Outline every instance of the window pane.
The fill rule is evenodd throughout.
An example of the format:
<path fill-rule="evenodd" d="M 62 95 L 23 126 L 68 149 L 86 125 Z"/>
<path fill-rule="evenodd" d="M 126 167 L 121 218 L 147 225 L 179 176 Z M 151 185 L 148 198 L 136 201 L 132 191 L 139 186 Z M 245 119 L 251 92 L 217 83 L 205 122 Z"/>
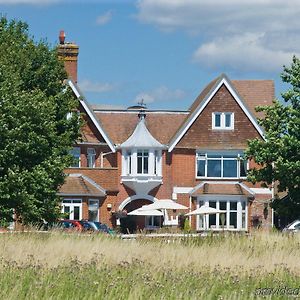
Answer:
<path fill-rule="evenodd" d="M 244 201 L 241 202 L 242 208 L 242 210 L 245 210 L 246 206 L 246 202 Z"/>
<path fill-rule="evenodd" d="M 207 167 L 207 176 L 210 177 L 221 177 L 221 161 L 217 160 L 208 160 Z"/>
<path fill-rule="evenodd" d="M 97 222 L 98 220 L 98 210 L 89 210 L 88 213 L 88 220 L 90 221 Z"/>
<path fill-rule="evenodd" d="M 231 127 L 231 114 L 225 114 L 225 127 Z"/>
<path fill-rule="evenodd" d="M 145 157 L 144 158 L 144 165 L 143 172 L 144 174 L 148 174 L 148 156 L 147 156 Z"/>
<path fill-rule="evenodd" d="M 245 229 L 246 227 L 246 215 L 243 211 L 242 216 L 242 228 Z"/>
<path fill-rule="evenodd" d="M 205 176 L 205 160 L 198 160 L 197 163 L 197 176 Z"/>
<path fill-rule="evenodd" d="M 138 174 L 142 174 L 142 170 L 143 170 L 142 166 L 142 162 L 143 158 L 142 157 L 138 157 L 137 160 L 137 172 Z"/>
<path fill-rule="evenodd" d="M 83 201 L 79 200 L 72 200 L 73 203 L 81 203 Z"/>
<path fill-rule="evenodd" d="M 216 208 L 216 201 L 210 201 L 209 203 L 209 207 Z"/>
<path fill-rule="evenodd" d="M 223 201 L 220 201 L 219 204 L 220 210 L 222 210 L 226 211 L 227 209 L 227 202 Z"/>
<path fill-rule="evenodd" d="M 70 207 L 68 206 L 64 206 L 64 210 L 62 211 L 66 214 L 65 217 L 67 219 L 71 218 L 70 217 Z"/>
<path fill-rule="evenodd" d="M 65 200 L 64 198 L 63 203 L 71 203 L 73 201 L 71 200 Z"/>
<path fill-rule="evenodd" d="M 154 226 L 158 226 L 159 227 L 161 223 L 161 217 L 157 216 L 154 216 Z"/>
<path fill-rule="evenodd" d="M 221 127 L 221 114 L 215 113 L 214 117 L 215 115 L 215 127 Z"/>
<path fill-rule="evenodd" d="M 230 202 L 230 210 L 237 210 L 237 202 Z"/>
<path fill-rule="evenodd" d="M 224 160 L 223 163 L 223 177 L 237 177 L 237 161 L 235 160 Z"/>
<path fill-rule="evenodd" d="M 240 163 L 240 176 L 242 177 L 246 177 L 247 175 L 247 161 L 245 160 L 241 160 Z"/>
<path fill-rule="evenodd" d="M 199 217 L 199 228 L 202 228 L 200 229 L 204 228 L 204 216 L 202 215 L 197 216 Z"/>
<path fill-rule="evenodd" d="M 226 227 L 226 213 L 219 213 L 219 225 L 221 229 L 222 227 L 222 229 Z"/>
<path fill-rule="evenodd" d="M 211 153 L 207 154 L 207 157 L 210 158 L 220 158 L 223 156 L 221 154 L 215 153 Z"/>
<path fill-rule="evenodd" d="M 237 228 L 237 212 L 230 212 L 230 226 L 231 230 L 233 228 Z"/>
<path fill-rule="evenodd" d="M 210 214 L 209 217 L 209 227 L 212 228 L 216 228 L 216 214 Z"/>
<path fill-rule="evenodd" d="M 80 207 L 78 206 L 74 206 L 74 218 L 72 219 L 77 220 L 81 219 L 80 218 Z"/>
<path fill-rule="evenodd" d="M 70 152 L 70 153 L 73 157 L 73 162 L 71 166 L 72 167 L 77 167 L 77 169 L 80 165 L 79 166 L 80 162 L 80 148 L 78 147 L 74 147 Z"/>

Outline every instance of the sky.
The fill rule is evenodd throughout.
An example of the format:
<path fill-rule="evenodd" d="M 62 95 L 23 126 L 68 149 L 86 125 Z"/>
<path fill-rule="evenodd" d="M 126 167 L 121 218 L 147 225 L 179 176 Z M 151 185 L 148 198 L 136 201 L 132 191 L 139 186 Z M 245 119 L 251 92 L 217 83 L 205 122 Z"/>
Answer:
<path fill-rule="evenodd" d="M 290 65 L 293 55 L 300 57 L 300 1 L 294 0 L 140 0 L 93 0 L 82 1 L 70 0 L 0 0 L 0 14 L 10 19 L 18 19 L 28 23 L 30 33 L 36 41 L 44 38 L 53 48 L 58 42 L 59 31 L 64 29 L 67 41 L 79 44 L 78 84 L 89 102 L 108 108 L 125 108 L 135 104 L 143 99 L 149 109 L 187 110 L 206 84 L 223 72 L 231 79 L 271 79 L 275 81 L 275 88 L 277 97 L 288 88 L 279 78 L 284 65 Z"/>

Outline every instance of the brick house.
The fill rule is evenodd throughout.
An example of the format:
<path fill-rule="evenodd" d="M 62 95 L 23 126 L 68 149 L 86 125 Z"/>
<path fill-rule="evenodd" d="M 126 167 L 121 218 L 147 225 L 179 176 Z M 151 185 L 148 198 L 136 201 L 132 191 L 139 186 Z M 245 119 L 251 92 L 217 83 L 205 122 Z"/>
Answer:
<path fill-rule="evenodd" d="M 111 226 L 116 225 L 114 215 L 120 211 L 131 211 L 144 205 L 163 199 L 172 199 L 194 210 L 202 204 L 224 210 L 224 214 L 205 216 L 205 222 L 211 230 L 219 230 L 246 231 L 258 225 L 268 229 L 273 223 L 273 213 L 269 205 L 273 192 L 271 188 L 262 188 L 259 184 L 253 185 L 246 181 L 247 169 L 255 166 L 254 161 L 243 161 L 243 153 L 247 145 L 247 140 L 257 137 L 263 139 L 263 131 L 256 120 L 259 115 L 255 110 L 256 105 L 271 105 L 274 98 L 274 85 L 272 80 L 230 80 L 224 73 L 210 82 L 186 111 L 162 110 L 149 110 L 137 106 L 122 110 L 97 109 L 90 106 L 77 85 L 77 64 L 78 46 L 67 44 L 62 39 L 59 49 L 59 54 L 65 61 L 65 66 L 70 78 L 68 82 L 79 102 L 79 109 L 86 123 L 82 129 L 82 139 L 74 147 L 73 154 L 77 162 L 65 171 L 69 175 L 59 193 L 63 197 L 62 210 L 68 213 L 71 219 L 82 219 L 98 220 Z M 156 217 L 136 218 L 139 227 L 156 225 Z M 190 218 L 193 229 L 203 230 L 204 217 L 194 216 Z M 178 224 L 178 212 L 171 212 L 165 219 L 165 224 Z"/>

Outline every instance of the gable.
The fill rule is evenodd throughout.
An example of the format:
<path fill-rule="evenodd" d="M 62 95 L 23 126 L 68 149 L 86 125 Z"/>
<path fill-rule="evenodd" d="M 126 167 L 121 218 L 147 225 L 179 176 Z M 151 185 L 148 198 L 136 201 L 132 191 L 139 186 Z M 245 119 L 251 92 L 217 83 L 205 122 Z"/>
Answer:
<path fill-rule="evenodd" d="M 226 86 L 223 83 L 218 90 L 202 111 L 188 129 L 177 145 L 180 148 L 205 149 L 242 149 L 246 148 L 248 139 L 253 139 L 259 137 L 260 134 L 243 110 L 234 98 Z M 234 112 L 234 130 L 212 130 L 212 112 Z"/>
<path fill-rule="evenodd" d="M 84 122 L 84 123 L 81 129 L 81 138 L 82 142 L 91 143 L 105 143 L 106 145 L 106 142 L 102 135 L 97 129 L 95 125 L 92 121 L 88 114 L 87 115 L 81 104 L 79 106 L 79 111 L 84 115 L 82 115 Z"/>
<path fill-rule="evenodd" d="M 111 150 L 112 152 L 116 152 L 115 146 L 114 145 L 109 137 L 97 119 L 93 111 L 88 104 L 83 95 L 80 91 L 78 87 L 72 80 L 68 80 L 67 82 L 73 91 L 75 95 L 78 99 L 80 104 L 80 109 L 87 115 L 86 119 L 87 123 L 87 127 L 83 128 L 83 130 L 86 129 L 88 133 L 89 132 L 88 136 L 91 138 L 96 137 L 95 133 L 97 130 L 97 134 L 100 141 L 103 137 L 103 139 L 107 144 Z M 94 132 L 92 132 L 93 130 L 94 128 Z"/>
<path fill-rule="evenodd" d="M 183 124 L 180 128 L 175 134 L 170 141 L 169 146 L 169 152 L 171 152 L 174 148 L 181 140 L 189 129 L 213 98 L 223 85 L 227 89 L 233 100 L 237 103 L 244 113 L 249 120 L 255 128 L 259 136 L 264 139 L 263 129 L 258 125 L 257 120 L 242 97 L 240 96 L 231 82 L 226 76 L 227 75 L 223 74 L 216 79 L 210 84 L 205 88 L 205 93 L 202 92 L 197 98 L 191 107 L 191 111 L 189 116 L 186 119 Z M 220 108 L 215 111 L 220 113 Z"/>

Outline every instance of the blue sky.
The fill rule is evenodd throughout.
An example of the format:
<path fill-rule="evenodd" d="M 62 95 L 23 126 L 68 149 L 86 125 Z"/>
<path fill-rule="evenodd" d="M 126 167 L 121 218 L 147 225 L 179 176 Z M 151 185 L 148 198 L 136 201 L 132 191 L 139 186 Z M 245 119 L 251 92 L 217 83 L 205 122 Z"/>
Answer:
<path fill-rule="evenodd" d="M 45 37 L 51 45 L 57 44 L 59 31 L 64 28 L 66 35 L 66 41 L 75 41 L 80 47 L 78 70 L 79 85 L 91 104 L 104 104 L 108 107 L 125 108 L 136 103 L 143 98 L 150 109 L 187 109 L 204 86 L 215 77 L 224 72 L 232 79 L 274 79 L 277 96 L 287 87 L 280 82 L 280 74 L 283 64 L 289 65 L 293 54 L 299 56 L 300 50 L 300 2 L 289 0 L 225 0 L 141 0 L 137 1 L 115 0 L 106 1 L 22 0 L 0 0 L 0 13 L 10 19 L 18 19 L 28 22 L 31 34 L 38 40 Z"/>

